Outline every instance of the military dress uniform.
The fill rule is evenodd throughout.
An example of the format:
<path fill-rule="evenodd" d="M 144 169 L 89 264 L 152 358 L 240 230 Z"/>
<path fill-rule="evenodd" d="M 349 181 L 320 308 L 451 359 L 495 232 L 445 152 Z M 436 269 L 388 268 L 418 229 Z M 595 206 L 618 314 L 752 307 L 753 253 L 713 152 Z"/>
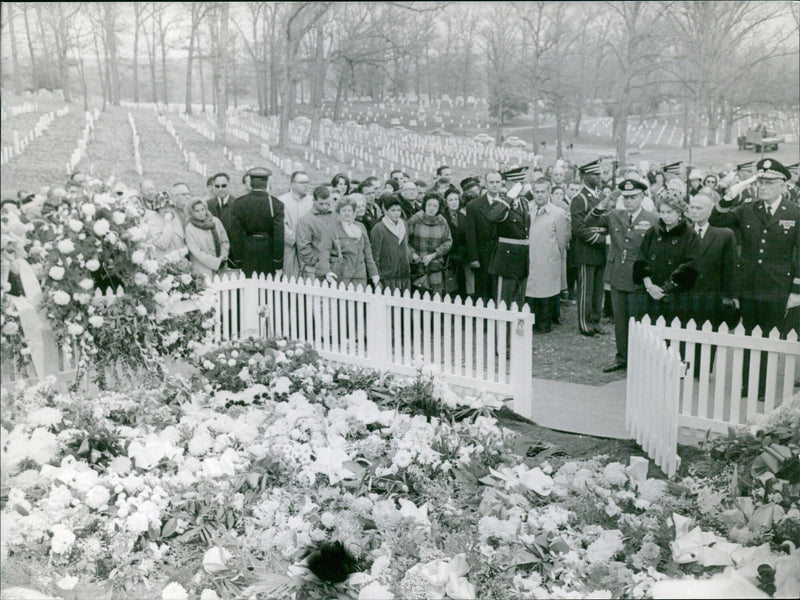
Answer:
<path fill-rule="evenodd" d="M 585 222 L 588 227 L 603 227 L 607 229 L 611 240 L 605 269 L 611 290 L 616 346 L 615 367 L 620 368 L 626 366 L 627 357 L 629 319 L 633 317 L 638 320 L 644 314 L 646 302 L 643 287 L 633 282 L 633 266 L 640 257 L 640 249 L 645 233 L 658 222 L 658 216 L 654 213 L 640 208 L 632 215 L 622 208 L 603 212 L 599 207 L 594 207 L 587 216 Z M 618 187 L 623 194 L 645 192 L 646 186 L 637 180 L 625 179 Z"/>
<path fill-rule="evenodd" d="M 598 192 L 585 185 L 573 199 L 570 206 L 575 265 L 579 266 L 577 305 L 580 334 L 593 336 L 599 327 L 604 291 L 605 240 L 606 230 L 601 227 L 590 227 L 585 224 L 585 217 L 601 200 Z M 594 161 L 579 168 L 583 174 L 599 174 L 600 170 L 599 161 Z"/>
<path fill-rule="evenodd" d="M 284 213 L 283 204 L 264 189 L 252 189 L 250 192 L 238 198 L 231 209 L 231 243 L 233 255 L 239 258 L 243 272 L 248 278 L 255 273 L 272 274 L 282 269 L 284 256 Z M 268 169 L 251 169 L 248 173 L 252 180 L 260 178 L 267 179 L 271 173 Z"/>
<path fill-rule="evenodd" d="M 524 303 L 529 263 L 529 246 L 528 235 L 531 219 L 526 201 L 502 196 L 490 207 L 488 214 L 490 222 L 496 223 L 497 243 L 491 256 L 488 269 L 489 274 L 498 278 L 496 302 L 504 301 L 508 308 L 515 302 L 520 309 Z"/>
<path fill-rule="evenodd" d="M 743 324 L 748 334 L 758 325 L 766 338 L 774 327 L 783 335 L 796 326 L 798 307 L 787 311 L 787 305 L 790 295 L 800 294 L 800 208 L 787 200 L 785 193 L 769 205 L 761 200 L 743 204 L 733 211 L 734 223 L 741 241 L 741 252 L 737 264 L 735 283 L 735 291 L 739 297 Z M 786 168 L 774 159 L 763 159 L 756 165 L 759 179 L 777 179 L 788 180 L 790 174 Z M 759 397 L 764 395 L 766 380 L 764 376 L 767 356 L 762 352 L 761 375 L 759 379 Z M 749 353 L 746 352 L 743 379 L 746 388 L 749 371 Z"/>

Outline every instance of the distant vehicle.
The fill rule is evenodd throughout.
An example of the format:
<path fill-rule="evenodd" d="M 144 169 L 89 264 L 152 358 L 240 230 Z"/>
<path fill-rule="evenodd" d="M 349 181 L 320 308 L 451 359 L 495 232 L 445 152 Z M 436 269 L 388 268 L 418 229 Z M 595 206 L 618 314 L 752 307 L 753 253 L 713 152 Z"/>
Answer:
<path fill-rule="evenodd" d="M 395 126 L 399 126 L 400 124 L 400 119 L 398 118 L 393 118 L 390 120 L 390 124 Z"/>
<path fill-rule="evenodd" d="M 487 134 L 483 133 L 479 133 L 473 138 L 475 142 L 484 143 L 494 143 L 494 138 L 493 138 Z"/>
<path fill-rule="evenodd" d="M 737 137 L 737 142 L 739 150 L 747 150 L 751 149 L 755 152 L 778 150 L 779 143 L 784 141 L 784 138 L 778 136 L 773 132 L 767 131 L 765 127 L 748 129 L 746 135 Z"/>
<path fill-rule="evenodd" d="M 409 130 L 405 127 L 401 125 L 396 125 L 390 128 L 392 129 L 392 130 L 400 132 L 408 132 Z"/>
<path fill-rule="evenodd" d="M 445 137 L 451 137 L 454 135 L 453 134 L 443 129 L 434 129 L 429 132 L 430 135 L 435 135 Z"/>
<path fill-rule="evenodd" d="M 518 148 L 524 148 L 528 145 L 523 140 L 516 136 L 510 136 L 505 140 L 504 145 L 511 147 Z"/>

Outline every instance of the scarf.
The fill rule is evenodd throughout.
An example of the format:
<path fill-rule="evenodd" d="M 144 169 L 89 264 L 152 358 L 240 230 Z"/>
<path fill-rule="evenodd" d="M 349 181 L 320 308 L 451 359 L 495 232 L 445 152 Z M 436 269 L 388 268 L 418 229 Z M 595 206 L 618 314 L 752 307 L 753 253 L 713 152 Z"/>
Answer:
<path fill-rule="evenodd" d="M 356 240 L 360 239 L 361 235 L 361 228 L 357 224 L 353 223 L 347 223 L 343 221 L 340 221 L 342 228 L 347 235 L 351 238 Z"/>
<path fill-rule="evenodd" d="M 221 253 L 221 248 L 220 239 L 213 219 L 210 214 L 206 220 L 200 220 L 190 216 L 190 223 L 201 230 L 211 231 L 213 238 L 214 248 L 216 257 L 220 257 Z"/>
<path fill-rule="evenodd" d="M 421 217 L 421 221 L 424 225 L 431 226 L 435 226 L 439 224 L 442 216 L 438 214 L 431 216 L 427 214 L 423 211 L 420 211 Z"/>
<path fill-rule="evenodd" d="M 402 243 L 403 240 L 406 234 L 406 227 L 404 222 L 402 219 L 398 219 L 397 223 L 392 222 L 392 221 L 388 216 L 384 216 L 381 221 L 389 231 L 398 239 L 398 243 Z"/>

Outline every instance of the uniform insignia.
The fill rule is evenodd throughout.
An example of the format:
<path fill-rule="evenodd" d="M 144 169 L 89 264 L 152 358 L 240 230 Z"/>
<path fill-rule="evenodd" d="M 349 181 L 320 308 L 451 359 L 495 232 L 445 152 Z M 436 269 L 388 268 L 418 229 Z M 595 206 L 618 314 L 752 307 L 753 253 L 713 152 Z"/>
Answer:
<path fill-rule="evenodd" d="M 792 220 L 779 220 L 779 225 L 785 229 L 789 229 L 795 226 L 796 225 L 796 221 Z"/>
<path fill-rule="evenodd" d="M 767 169 L 771 168 L 772 164 L 770 160 L 766 160 L 763 164 L 763 167 Z"/>

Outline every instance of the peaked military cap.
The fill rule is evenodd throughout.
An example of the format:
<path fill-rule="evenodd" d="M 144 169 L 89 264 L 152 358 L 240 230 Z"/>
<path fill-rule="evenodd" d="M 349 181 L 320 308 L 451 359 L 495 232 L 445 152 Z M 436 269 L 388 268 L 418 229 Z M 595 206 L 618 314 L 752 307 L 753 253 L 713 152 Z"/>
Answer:
<path fill-rule="evenodd" d="M 736 165 L 736 169 L 739 170 L 748 170 L 748 171 L 752 169 L 754 164 L 754 161 L 750 161 L 742 163 Z"/>
<path fill-rule="evenodd" d="M 799 163 L 795 163 L 791 165 L 787 165 L 786 168 L 792 175 L 797 176 L 800 171 L 800 161 Z"/>
<path fill-rule="evenodd" d="M 247 177 L 261 179 L 268 179 L 272 175 L 272 171 L 265 167 L 254 167 L 245 172 L 241 182 L 245 183 Z"/>
<path fill-rule="evenodd" d="M 617 187 L 623 196 L 629 196 L 641 193 L 647 190 L 647 185 L 638 179 L 632 178 L 628 178 L 621 181 Z"/>
<path fill-rule="evenodd" d="M 682 161 L 678 161 L 664 166 L 662 169 L 665 173 L 679 174 Z"/>
<path fill-rule="evenodd" d="M 602 171 L 599 159 L 585 164 L 578 167 L 578 170 L 583 174 L 601 174 Z"/>
<path fill-rule="evenodd" d="M 476 177 L 468 177 L 460 181 L 460 185 L 462 192 L 472 188 L 476 186 L 480 186 L 480 180 Z"/>
<path fill-rule="evenodd" d="M 525 166 L 520 167 L 516 167 L 512 169 L 500 173 L 502 179 L 507 181 L 516 182 L 524 181 L 529 167 Z"/>
<path fill-rule="evenodd" d="M 756 166 L 756 172 L 759 179 L 782 179 L 785 181 L 791 179 L 791 174 L 788 169 L 777 160 L 770 158 L 759 160 Z"/>

